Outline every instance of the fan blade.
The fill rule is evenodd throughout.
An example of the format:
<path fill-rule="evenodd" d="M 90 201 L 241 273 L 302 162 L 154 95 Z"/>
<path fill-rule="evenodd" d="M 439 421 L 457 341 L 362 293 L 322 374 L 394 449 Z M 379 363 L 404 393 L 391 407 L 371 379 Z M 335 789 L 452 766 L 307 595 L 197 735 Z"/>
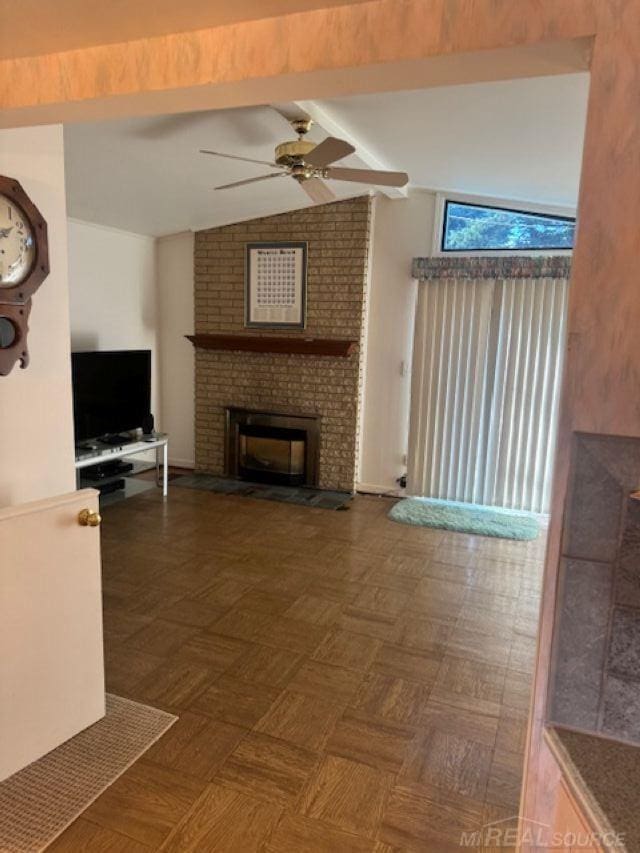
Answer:
<path fill-rule="evenodd" d="M 319 178 L 310 178 L 299 183 L 302 188 L 313 201 L 320 204 L 334 201 L 336 197 L 332 190 Z"/>
<path fill-rule="evenodd" d="M 237 187 L 273 178 L 282 177 L 286 176 L 287 172 L 280 172 L 278 173 L 271 174 L 243 180 L 215 187 L 214 190 L 220 190 Z"/>
<path fill-rule="evenodd" d="M 309 154 L 305 156 L 305 163 L 315 168 L 322 168 L 355 152 L 354 146 L 344 140 L 333 137 L 329 137 L 317 145 Z"/>
<path fill-rule="evenodd" d="M 279 168 L 278 164 L 271 162 L 253 159 L 240 156 L 234 155 L 202 149 L 200 149 L 200 153 L 203 153 L 216 156 L 257 164 L 268 166 L 275 168 Z"/>
<path fill-rule="evenodd" d="M 341 168 L 336 168 L 330 167 L 325 170 L 325 177 L 336 180 L 359 182 L 359 183 L 397 187 L 402 187 L 406 185 L 409 179 L 407 174 L 403 172 L 397 172 L 361 169 Z"/>

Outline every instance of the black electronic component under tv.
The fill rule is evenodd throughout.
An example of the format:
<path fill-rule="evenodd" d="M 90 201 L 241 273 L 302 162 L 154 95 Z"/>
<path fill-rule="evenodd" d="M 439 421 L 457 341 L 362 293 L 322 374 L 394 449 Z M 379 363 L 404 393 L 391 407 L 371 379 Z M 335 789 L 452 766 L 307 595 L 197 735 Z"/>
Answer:
<path fill-rule="evenodd" d="M 92 439 L 108 438 L 140 428 L 150 412 L 151 378 L 151 352 L 147 350 L 72 352 L 72 371 L 75 439 L 76 444 Z"/>

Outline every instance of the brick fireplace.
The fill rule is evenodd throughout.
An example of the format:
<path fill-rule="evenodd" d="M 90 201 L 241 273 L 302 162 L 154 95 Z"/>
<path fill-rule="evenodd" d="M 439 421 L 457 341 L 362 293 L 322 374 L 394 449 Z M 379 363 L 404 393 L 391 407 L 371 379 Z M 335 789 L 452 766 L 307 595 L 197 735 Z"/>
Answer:
<path fill-rule="evenodd" d="M 321 488 L 354 491 L 359 448 L 358 438 L 362 395 L 362 341 L 366 301 L 371 211 L 371 199 L 367 196 L 195 233 L 194 254 L 195 331 L 197 335 L 277 336 L 299 338 L 348 339 L 356 343 L 347 357 L 233 350 L 218 351 L 196 347 L 196 470 L 221 475 L 230 470 L 228 431 L 229 410 L 239 409 L 300 418 L 313 418 L 318 423 L 316 484 Z M 307 296 L 307 328 L 295 331 L 247 329 L 244 324 L 244 280 L 246 242 L 295 241 L 308 241 Z M 262 443 L 261 453 L 269 446 Z"/>

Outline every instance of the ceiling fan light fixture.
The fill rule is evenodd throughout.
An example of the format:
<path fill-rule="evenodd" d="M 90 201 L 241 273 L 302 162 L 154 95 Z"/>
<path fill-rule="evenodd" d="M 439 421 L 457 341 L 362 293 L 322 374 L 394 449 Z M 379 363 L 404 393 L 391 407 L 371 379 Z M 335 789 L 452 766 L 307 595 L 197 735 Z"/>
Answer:
<path fill-rule="evenodd" d="M 259 176 L 223 185 L 215 189 L 228 189 L 242 186 L 274 177 L 287 176 L 292 177 L 315 203 L 326 203 L 337 198 L 329 186 L 324 183 L 324 179 L 393 187 L 404 187 L 409 181 L 407 173 L 370 169 L 364 169 L 332 166 L 337 162 L 355 152 L 354 146 L 345 140 L 329 136 L 317 144 L 304 138 L 312 123 L 310 118 L 297 118 L 289 121 L 298 135 L 297 139 L 283 142 L 275 147 L 275 162 L 263 161 L 201 148 L 201 153 L 279 168 L 279 173 Z"/>
<path fill-rule="evenodd" d="M 275 147 L 275 162 L 279 165 L 287 167 L 291 167 L 303 161 L 308 154 L 316 147 L 316 143 L 300 138 L 296 140 L 284 142 Z"/>
<path fill-rule="evenodd" d="M 310 118 L 301 118 L 299 119 L 294 119 L 290 122 L 294 130 L 299 136 L 301 138 L 308 133 L 313 122 Z"/>
<path fill-rule="evenodd" d="M 304 163 L 295 163 L 289 170 L 289 174 L 295 179 L 300 182 L 316 176 L 315 172 L 307 167 L 306 167 Z"/>

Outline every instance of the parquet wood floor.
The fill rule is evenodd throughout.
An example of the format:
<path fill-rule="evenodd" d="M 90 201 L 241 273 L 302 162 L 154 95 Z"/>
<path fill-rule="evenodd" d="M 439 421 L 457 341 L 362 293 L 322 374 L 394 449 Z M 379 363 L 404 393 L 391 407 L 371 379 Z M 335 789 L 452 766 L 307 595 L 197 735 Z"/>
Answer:
<path fill-rule="evenodd" d="M 388 520 L 389 499 L 358 496 L 346 512 L 320 510 L 172 487 L 166 502 L 154 491 L 105 509 L 102 532 L 107 690 L 178 713 L 179 722 L 76 821 L 51 848 L 55 851 L 211 851 L 215 853 L 401 853 L 459 850 L 460 833 L 517 813 L 533 658 L 544 542 L 518 543 L 402 526 Z"/>

